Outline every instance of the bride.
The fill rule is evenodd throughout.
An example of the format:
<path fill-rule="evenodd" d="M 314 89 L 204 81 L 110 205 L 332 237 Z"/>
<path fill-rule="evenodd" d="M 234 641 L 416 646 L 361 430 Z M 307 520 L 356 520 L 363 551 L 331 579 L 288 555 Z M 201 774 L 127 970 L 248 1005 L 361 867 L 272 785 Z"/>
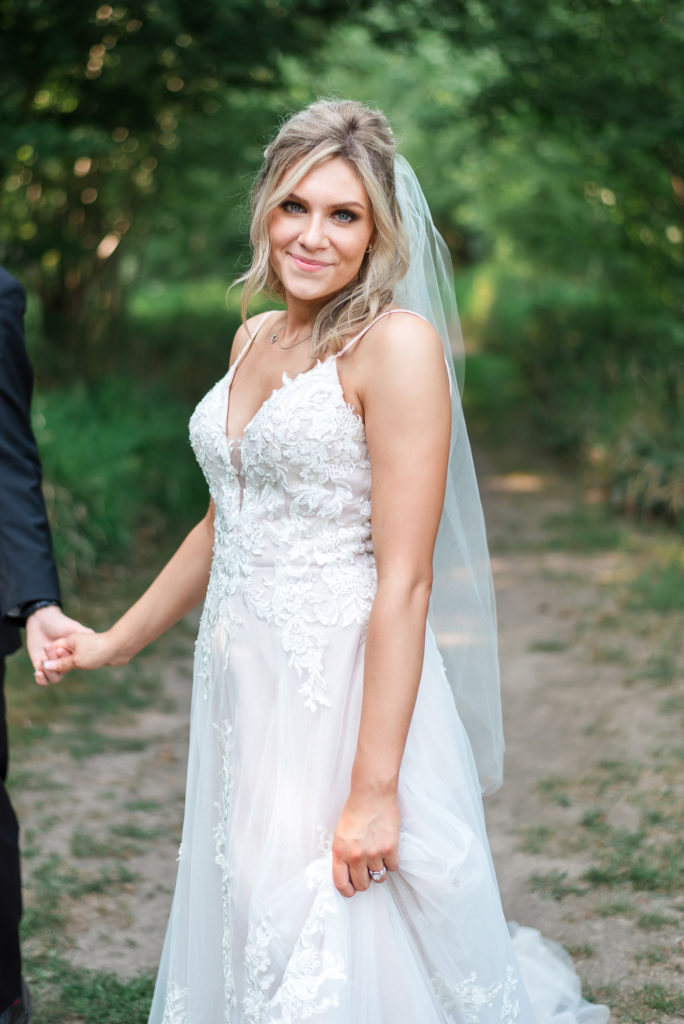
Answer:
<path fill-rule="evenodd" d="M 481 794 L 499 785 L 502 751 L 494 609 L 483 521 L 453 369 L 457 326 L 448 259 L 414 175 L 399 157 L 385 117 L 354 102 L 320 101 L 286 121 L 269 148 L 253 193 L 252 264 L 244 280 L 243 309 L 258 290 L 278 297 L 286 307 L 244 321 L 233 342 L 229 370 L 199 404 L 190 422 L 191 440 L 212 495 L 207 512 L 144 595 L 107 633 L 66 636 L 48 651 L 47 668 L 57 671 L 121 664 L 204 601 L 196 650 L 185 814 L 176 887 L 150 1018 L 154 1024 L 335 1024 L 601 1024 L 609 1011 L 583 1002 L 568 956 L 529 928 L 511 929 L 505 923 L 484 829 Z"/>

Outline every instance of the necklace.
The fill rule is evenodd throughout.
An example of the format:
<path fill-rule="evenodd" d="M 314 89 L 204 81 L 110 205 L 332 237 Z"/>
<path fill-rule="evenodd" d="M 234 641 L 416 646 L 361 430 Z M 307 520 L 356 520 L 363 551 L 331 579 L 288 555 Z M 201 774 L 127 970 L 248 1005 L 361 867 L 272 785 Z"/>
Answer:
<path fill-rule="evenodd" d="M 279 339 L 280 330 L 287 326 L 286 320 L 281 329 L 272 334 L 270 341 L 271 345 L 276 344 L 281 350 L 286 351 L 295 347 L 310 339 L 312 334 L 300 339 L 289 345 L 283 345 Z"/>

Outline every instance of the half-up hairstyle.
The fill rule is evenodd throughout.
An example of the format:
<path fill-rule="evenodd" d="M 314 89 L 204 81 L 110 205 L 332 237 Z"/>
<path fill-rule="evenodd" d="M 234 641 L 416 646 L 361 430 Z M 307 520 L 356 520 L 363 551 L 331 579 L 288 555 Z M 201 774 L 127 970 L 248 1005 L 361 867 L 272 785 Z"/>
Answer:
<path fill-rule="evenodd" d="M 311 342 L 311 352 L 314 359 L 339 350 L 348 338 L 361 331 L 375 316 L 392 302 L 395 286 L 408 269 L 408 247 L 395 192 L 394 162 L 395 144 L 391 129 L 383 114 L 354 101 L 319 100 L 286 120 L 264 154 L 265 162 L 252 191 L 252 220 L 250 234 L 253 256 L 250 269 L 234 283 L 244 283 L 241 308 L 244 322 L 250 300 L 260 291 L 283 300 L 284 290 L 270 263 L 269 216 L 288 196 L 299 181 L 315 167 L 337 156 L 346 160 L 356 172 L 369 198 L 374 225 L 371 251 L 365 255 L 357 277 L 325 304 L 316 317 Z"/>

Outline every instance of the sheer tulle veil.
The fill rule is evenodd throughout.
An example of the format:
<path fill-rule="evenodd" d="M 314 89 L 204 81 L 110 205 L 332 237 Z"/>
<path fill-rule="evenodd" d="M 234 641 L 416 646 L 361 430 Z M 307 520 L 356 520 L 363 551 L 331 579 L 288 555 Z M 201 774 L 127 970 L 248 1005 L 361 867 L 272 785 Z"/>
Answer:
<path fill-rule="evenodd" d="M 502 728 L 495 603 L 484 520 L 460 398 L 464 372 L 464 351 L 455 295 L 451 259 L 445 243 L 435 227 L 424 195 L 410 164 L 399 155 L 395 161 L 397 197 L 410 248 L 410 268 L 395 290 L 395 304 L 420 314 L 433 324 L 441 337 L 450 377 L 452 408 L 450 456 L 445 500 L 434 554 L 434 581 L 429 616 L 461 718 L 469 736 L 483 793 L 493 792 L 501 784 L 504 743 Z"/>

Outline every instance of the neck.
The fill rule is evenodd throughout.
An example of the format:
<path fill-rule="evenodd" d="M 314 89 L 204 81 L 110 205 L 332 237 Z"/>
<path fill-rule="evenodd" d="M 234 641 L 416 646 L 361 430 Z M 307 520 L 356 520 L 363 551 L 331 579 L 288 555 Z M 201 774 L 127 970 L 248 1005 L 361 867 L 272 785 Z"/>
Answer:
<path fill-rule="evenodd" d="M 287 324 L 287 334 L 289 339 L 312 333 L 315 320 L 318 313 L 322 307 L 323 303 L 314 304 L 299 302 L 288 297 L 283 315 Z"/>

